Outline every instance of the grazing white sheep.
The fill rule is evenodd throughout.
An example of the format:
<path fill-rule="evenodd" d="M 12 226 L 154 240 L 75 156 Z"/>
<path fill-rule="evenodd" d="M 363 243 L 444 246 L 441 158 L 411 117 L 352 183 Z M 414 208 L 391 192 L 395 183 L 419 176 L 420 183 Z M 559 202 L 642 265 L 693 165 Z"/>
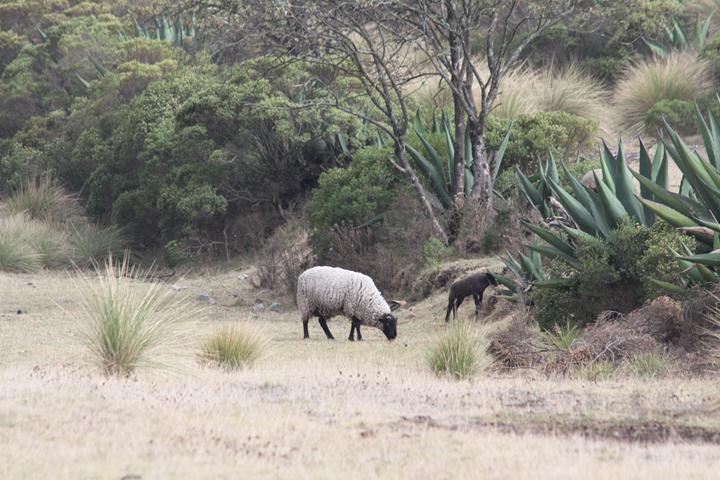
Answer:
<path fill-rule="evenodd" d="M 381 330 L 390 341 L 397 336 L 397 319 L 391 314 L 391 310 L 371 278 L 361 273 L 334 267 L 321 266 L 310 268 L 298 276 L 297 303 L 302 317 L 304 338 L 309 338 L 308 323 L 311 317 L 316 316 L 328 339 L 334 339 L 325 321 L 337 315 L 343 315 L 352 321 L 349 340 L 354 341 L 354 331 L 358 332 L 358 340 L 362 340 L 360 329 L 361 324 L 375 327 Z"/>

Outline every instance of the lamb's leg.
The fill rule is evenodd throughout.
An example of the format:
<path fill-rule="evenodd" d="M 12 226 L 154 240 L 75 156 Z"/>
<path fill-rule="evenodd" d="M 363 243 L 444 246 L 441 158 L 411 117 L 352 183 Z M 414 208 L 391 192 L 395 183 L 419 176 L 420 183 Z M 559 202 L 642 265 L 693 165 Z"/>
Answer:
<path fill-rule="evenodd" d="M 454 298 L 451 297 L 449 300 L 446 312 L 445 323 L 449 322 L 450 313 L 454 310 Z"/>
<path fill-rule="evenodd" d="M 352 320 L 350 332 L 348 339 L 350 341 L 355 341 L 354 334 L 355 326 L 355 322 L 353 321 Z"/>
<path fill-rule="evenodd" d="M 319 318 L 319 322 L 328 339 L 334 339 L 334 338 L 327 325 L 326 321 L 324 317 L 320 316 Z"/>
<path fill-rule="evenodd" d="M 475 304 L 475 317 L 476 321 L 479 315 L 479 311 L 482 301 L 482 295 L 480 294 L 473 294 L 473 296 Z"/>
<path fill-rule="evenodd" d="M 453 319 L 455 319 L 457 314 L 457 311 L 464 300 L 465 297 L 458 297 L 455 302 L 453 309 Z"/>

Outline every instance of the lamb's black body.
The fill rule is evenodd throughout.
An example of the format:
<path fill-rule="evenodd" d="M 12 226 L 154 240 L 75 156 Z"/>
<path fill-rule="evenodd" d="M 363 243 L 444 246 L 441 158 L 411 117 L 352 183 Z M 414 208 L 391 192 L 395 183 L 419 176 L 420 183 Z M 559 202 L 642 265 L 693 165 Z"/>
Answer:
<path fill-rule="evenodd" d="M 449 297 L 445 321 L 448 322 L 452 310 L 453 318 L 455 318 L 457 310 L 465 298 L 472 295 L 475 301 L 476 311 L 481 304 L 484 291 L 490 285 L 496 286 L 497 282 L 494 276 L 490 273 L 477 273 L 456 281 L 452 284 L 449 290 Z"/>

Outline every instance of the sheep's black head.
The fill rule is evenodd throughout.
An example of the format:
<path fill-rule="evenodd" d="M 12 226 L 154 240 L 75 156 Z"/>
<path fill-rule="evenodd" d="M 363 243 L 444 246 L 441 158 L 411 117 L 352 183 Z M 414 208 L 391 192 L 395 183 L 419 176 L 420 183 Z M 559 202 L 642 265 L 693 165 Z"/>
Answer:
<path fill-rule="evenodd" d="M 388 340 L 394 340 L 397 335 L 397 318 L 391 314 L 388 313 L 381 316 L 377 321 L 378 326 L 383 332 Z"/>
<path fill-rule="evenodd" d="M 498 283 L 494 275 L 493 274 L 488 272 L 487 274 L 486 272 L 486 277 L 491 285 L 496 286 L 498 285 Z"/>

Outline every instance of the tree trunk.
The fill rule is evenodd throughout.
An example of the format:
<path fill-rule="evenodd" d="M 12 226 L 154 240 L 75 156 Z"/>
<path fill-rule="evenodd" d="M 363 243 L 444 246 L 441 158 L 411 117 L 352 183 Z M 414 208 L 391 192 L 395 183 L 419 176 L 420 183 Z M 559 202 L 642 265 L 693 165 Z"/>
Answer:
<path fill-rule="evenodd" d="M 448 244 L 448 237 L 445 231 L 439 222 L 428 199 L 428 197 L 424 187 L 420 181 L 411 165 L 409 163 L 405 154 L 404 144 L 396 144 L 395 155 L 401 167 L 403 168 L 410 179 L 425 214 L 430 221 L 433 234 L 446 245 Z"/>
<path fill-rule="evenodd" d="M 471 198 L 478 201 L 486 208 L 492 207 L 492 181 L 486 145 L 484 128 L 477 124 L 471 125 L 471 140 L 473 147 L 473 172 L 475 179 L 474 187 L 471 194 Z"/>

